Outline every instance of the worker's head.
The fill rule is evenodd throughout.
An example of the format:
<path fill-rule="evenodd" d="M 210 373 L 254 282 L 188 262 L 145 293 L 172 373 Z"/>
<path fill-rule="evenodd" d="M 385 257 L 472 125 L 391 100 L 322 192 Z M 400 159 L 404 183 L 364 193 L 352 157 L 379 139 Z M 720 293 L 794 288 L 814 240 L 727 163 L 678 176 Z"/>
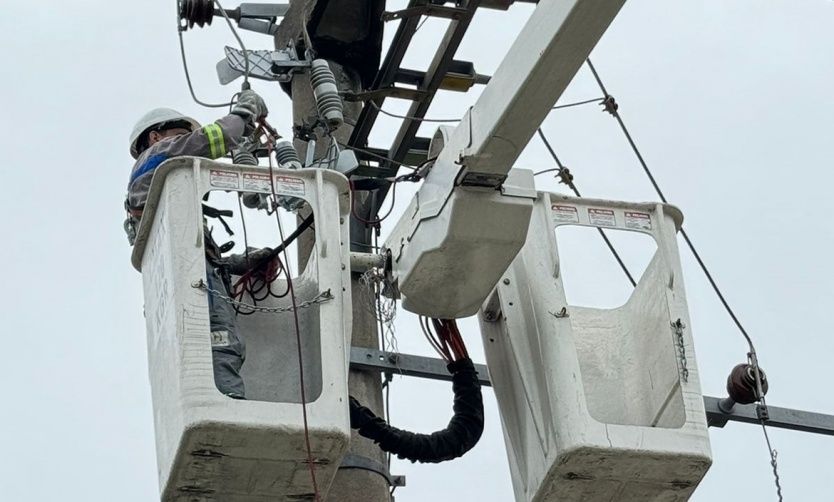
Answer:
<path fill-rule="evenodd" d="M 164 108 L 158 108 L 147 113 L 136 123 L 130 137 L 130 151 L 133 158 L 138 158 L 141 152 L 158 142 L 166 138 L 189 133 L 199 128 L 200 124 L 195 120 L 175 110 Z"/>

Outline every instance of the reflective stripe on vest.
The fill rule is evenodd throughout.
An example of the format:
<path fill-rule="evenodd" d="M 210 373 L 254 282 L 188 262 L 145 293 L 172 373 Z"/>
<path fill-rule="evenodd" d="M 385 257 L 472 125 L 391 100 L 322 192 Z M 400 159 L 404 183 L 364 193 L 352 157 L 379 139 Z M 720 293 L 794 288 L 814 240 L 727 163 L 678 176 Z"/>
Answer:
<path fill-rule="evenodd" d="M 210 155 L 212 159 L 216 159 L 226 155 L 226 147 L 222 129 L 215 123 L 207 125 L 203 128 L 209 141 Z"/>

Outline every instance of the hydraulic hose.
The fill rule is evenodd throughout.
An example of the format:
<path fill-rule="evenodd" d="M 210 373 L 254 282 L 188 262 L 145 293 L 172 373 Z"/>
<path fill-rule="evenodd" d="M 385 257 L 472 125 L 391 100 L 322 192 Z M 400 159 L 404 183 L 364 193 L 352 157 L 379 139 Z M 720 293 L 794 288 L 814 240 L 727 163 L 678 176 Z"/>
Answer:
<path fill-rule="evenodd" d="M 350 401 L 350 411 L 351 427 L 358 430 L 360 435 L 374 441 L 382 450 L 396 455 L 400 458 L 423 463 L 437 463 L 460 457 L 473 448 L 481 437 L 484 426 L 484 414 L 481 388 L 472 360 L 467 358 L 449 363 L 446 367 L 452 375 L 454 398 L 453 410 L 454 414 L 446 428 L 428 435 L 409 432 L 391 426 L 351 396 Z"/>

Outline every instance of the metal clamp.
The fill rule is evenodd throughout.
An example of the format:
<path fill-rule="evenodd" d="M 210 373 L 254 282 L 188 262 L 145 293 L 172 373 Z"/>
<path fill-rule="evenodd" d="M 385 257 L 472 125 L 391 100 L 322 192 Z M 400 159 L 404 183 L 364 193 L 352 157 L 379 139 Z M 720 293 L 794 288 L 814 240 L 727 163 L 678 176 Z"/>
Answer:
<path fill-rule="evenodd" d="M 387 467 L 383 464 L 364 456 L 348 454 L 343 457 L 338 469 L 359 469 L 374 472 L 384 477 L 391 487 L 402 487 L 406 485 L 406 479 L 404 475 L 391 475 Z"/>

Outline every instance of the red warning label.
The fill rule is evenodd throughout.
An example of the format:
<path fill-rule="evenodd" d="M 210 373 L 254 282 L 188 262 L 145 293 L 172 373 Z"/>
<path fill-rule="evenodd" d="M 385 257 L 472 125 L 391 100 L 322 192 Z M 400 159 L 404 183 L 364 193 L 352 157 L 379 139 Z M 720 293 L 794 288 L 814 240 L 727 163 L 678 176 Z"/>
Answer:
<path fill-rule="evenodd" d="M 625 224 L 626 228 L 645 230 L 651 230 L 652 228 L 651 216 L 647 213 L 635 212 L 625 212 Z"/>
<path fill-rule="evenodd" d="M 597 226 L 616 227 L 616 219 L 615 214 L 612 210 L 593 208 L 589 208 L 588 213 L 590 223 Z"/>
<path fill-rule="evenodd" d="M 552 208 L 554 219 L 557 223 L 579 223 L 578 213 L 576 207 L 563 205 L 553 204 Z"/>

